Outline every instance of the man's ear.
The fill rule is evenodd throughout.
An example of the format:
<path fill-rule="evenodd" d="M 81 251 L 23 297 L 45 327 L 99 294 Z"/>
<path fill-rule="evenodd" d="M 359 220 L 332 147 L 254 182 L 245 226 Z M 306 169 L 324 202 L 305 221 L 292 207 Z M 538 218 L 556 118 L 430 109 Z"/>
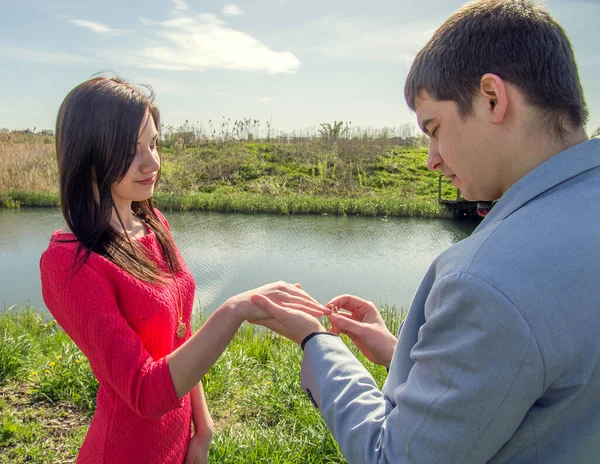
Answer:
<path fill-rule="evenodd" d="M 503 122 L 507 112 L 509 101 L 509 97 L 506 84 L 499 76 L 491 73 L 487 73 L 482 76 L 480 83 L 480 94 L 487 107 L 488 112 L 491 122 L 495 124 L 499 124 Z"/>

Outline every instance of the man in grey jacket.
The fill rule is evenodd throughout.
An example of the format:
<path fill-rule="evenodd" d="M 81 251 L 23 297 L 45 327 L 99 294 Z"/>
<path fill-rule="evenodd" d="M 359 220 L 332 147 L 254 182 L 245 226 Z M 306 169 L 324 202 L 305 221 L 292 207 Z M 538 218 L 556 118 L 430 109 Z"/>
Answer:
<path fill-rule="evenodd" d="M 450 17 L 418 54 L 406 79 L 405 94 L 408 105 L 416 112 L 419 125 L 430 138 L 428 168 L 441 171 L 470 200 L 499 200 L 472 236 L 442 253 L 432 264 L 419 287 L 396 340 L 386 328 L 374 305 L 350 294 L 335 298 L 329 304 L 347 311 L 329 316 L 334 333 L 346 333 L 369 359 L 389 367 L 389 375 L 382 391 L 340 338 L 326 331 L 318 320 L 300 311 L 303 302 L 292 301 L 280 306 L 258 295 L 253 300 L 272 316 L 261 323 L 299 343 L 304 349 L 300 383 L 318 408 L 349 463 L 480 463 L 489 462 L 600 463 L 600 172 L 600 139 L 588 139 L 583 129 L 588 115 L 571 45 L 561 27 L 539 6 L 526 0 L 482 0 L 466 5 Z"/>

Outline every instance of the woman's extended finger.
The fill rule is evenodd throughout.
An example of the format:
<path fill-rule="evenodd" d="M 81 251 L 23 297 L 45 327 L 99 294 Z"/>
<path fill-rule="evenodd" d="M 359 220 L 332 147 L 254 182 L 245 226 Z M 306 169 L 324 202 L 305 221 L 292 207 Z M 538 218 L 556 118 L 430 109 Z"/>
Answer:
<path fill-rule="evenodd" d="M 327 314 L 321 309 L 315 309 L 307 305 L 303 302 L 297 303 L 288 301 L 284 301 L 280 303 L 283 307 L 300 311 L 315 317 L 321 317 Z"/>
<path fill-rule="evenodd" d="M 292 295 L 297 296 L 303 297 L 312 301 L 312 302 L 317 304 L 324 308 L 325 307 L 321 304 L 309 294 L 301 288 L 300 284 L 296 284 L 292 285 L 288 283 L 284 288 L 286 290 L 281 289 L 279 290 Z"/>
<path fill-rule="evenodd" d="M 322 304 L 317 301 L 306 293 L 297 289 L 295 290 L 299 290 L 295 292 L 279 290 L 271 294 L 264 295 L 278 302 L 291 302 L 303 304 L 308 307 L 324 312 L 329 312 L 327 308 Z"/>
<path fill-rule="evenodd" d="M 277 303 L 291 303 L 303 305 L 323 312 L 327 310 L 325 306 L 320 303 L 306 297 L 302 295 L 293 295 L 285 293 L 273 295 L 267 295 Z"/>

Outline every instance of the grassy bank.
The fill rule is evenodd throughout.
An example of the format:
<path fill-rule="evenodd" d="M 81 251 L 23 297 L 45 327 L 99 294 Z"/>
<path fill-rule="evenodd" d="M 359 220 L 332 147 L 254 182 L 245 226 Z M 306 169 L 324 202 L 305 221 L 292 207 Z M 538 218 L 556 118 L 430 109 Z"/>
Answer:
<path fill-rule="evenodd" d="M 300 350 L 296 345 L 274 334 L 247 326 L 240 329 L 226 351 L 202 380 L 216 428 L 211 449 L 211 462 L 228 463 L 343 463 L 343 458 L 320 416 L 299 386 Z M 97 384 L 86 359 L 54 321 L 46 321 L 30 307 L 22 310 L 10 310 L 0 316 L 0 463 L 26 463 L 73 462 L 84 437 L 94 410 Z M 391 330 L 396 333 L 403 316 L 391 308 L 383 308 L 382 312 Z M 359 356 L 381 387 L 385 378 L 385 369 Z"/>
<path fill-rule="evenodd" d="M 251 213 L 345 215 L 415 217 L 449 217 L 448 213 L 440 209 L 436 203 L 425 201 L 415 201 L 409 202 L 402 198 L 394 197 L 349 198 L 331 197 L 316 197 L 303 194 L 287 194 L 274 196 L 263 194 L 251 194 L 232 191 L 228 193 L 218 192 L 214 193 L 196 192 L 179 195 L 162 191 L 158 191 L 153 198 L 155 204 L 160 210 L 193 211 L 209 211 Z M 0 193 L 0 206 L 7 208 L 50 206 L 59 206 L 58 193 L 47 193 L 12 190 Z"/>
<path fill-rule="evenodd" d="M 161 182 L 156 194 L 156 203 L 162 209 L 289 214 L 357 214 L 369 216 L 411 216 L 438 217 L 447 215 L 437 204 L 438 175 L 426 169 L 427 148 L 402 146 L 402 140 L 383 136 L 358 136 L 350 138 L 305 137 L 258 140 L 183 138 L 176 133 L 165 140 Z M 31 137 L 27 139 L 0 139 L 0 203 L 5 207 L 58 205 L 56 161 L 53 146 L 44 138 Z M 445 181 L 441 197 L 455 198 L 456 190 Z"/>

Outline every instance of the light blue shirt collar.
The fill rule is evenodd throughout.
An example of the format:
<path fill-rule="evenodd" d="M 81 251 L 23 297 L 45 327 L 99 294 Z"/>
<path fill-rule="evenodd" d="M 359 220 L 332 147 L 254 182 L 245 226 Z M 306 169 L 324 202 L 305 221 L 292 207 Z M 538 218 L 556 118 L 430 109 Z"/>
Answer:
<path fill-rule="evenodd" d="M 600 166 L 600 138 L 592 138 L 567 149 L 555 155 L 528 173 L 508 189 L 473 233 L 475 234 L 484 230 L 501 221 L 539 195 L 561 183 L 586 171 Z"/>

